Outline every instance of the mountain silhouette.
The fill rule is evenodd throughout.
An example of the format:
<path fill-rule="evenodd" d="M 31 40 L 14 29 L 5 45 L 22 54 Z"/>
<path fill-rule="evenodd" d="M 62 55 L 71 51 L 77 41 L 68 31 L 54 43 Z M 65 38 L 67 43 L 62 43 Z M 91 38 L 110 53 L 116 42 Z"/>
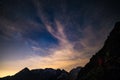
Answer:
<path fill-rule="evenodd" d="M 55 69 L 57 70 L 50 68 L 42 69 L 38 69 L 30 70 L 27 68 L 25 68 L 23 69 L 14 75 L 12 76 L 7 76 L 0 79 L 1 80 L 62 80 L 60 79 L 64 80 L 68 80 L 68 72 L 64 71 L 66 70 Z"/>
<path fill-rule="evenodd" d="M 94 55 L 93 56 L 90 60 L 89 63 L 87 63 L 85 67 L 81 69 L 78 75 L 78 78 L 75 80 L 120 80 L 120 22 L 117 22 L 115 25 L 114 29 L 110 32 L 110 34 L 104 44 L 103 48 Z"/>
<path fill-rule="evenodd" d="M 69 73 L 69 80 L 76 80 L 79 72 L 80 71 L 82 67 L 76 67 L 78 68 L 73 68 Z"/>
<path fill-rule="evenodd" d="M 86 67 L 79 67 L 72 69 L 69 73 L 64 70 L 56 69 L 57 70 L 50 68 L 42 69 L 38 69 L 30 70 L 27 68 L 25 68 L 19 72 L 12 76 L 8 76 L 1 78 L 0 79 L 1 80 L 120 80 L 120 22 L 117 22 L 115 25 L 115 27 L 113 29 L 110 33 L 107 39 L 104 44 L 103 48 L 98 51 L 95 55 L 93 55 L 89 62 L 84 66 Z"/>

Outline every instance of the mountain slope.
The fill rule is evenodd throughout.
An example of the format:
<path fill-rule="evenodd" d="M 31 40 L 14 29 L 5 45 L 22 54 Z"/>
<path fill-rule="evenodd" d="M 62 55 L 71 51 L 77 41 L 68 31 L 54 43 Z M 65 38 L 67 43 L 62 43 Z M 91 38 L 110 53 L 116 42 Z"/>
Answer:
<path fill-rule="evenodd" d="M 103 48 L 91 58 L 89 63 L 83 68 L 81 70 L 79 73 L 77 80 L 120 80 L 120 22 L 117 22 L 115 25 L 114 29 L 111 32 L 104 44 Z"/>

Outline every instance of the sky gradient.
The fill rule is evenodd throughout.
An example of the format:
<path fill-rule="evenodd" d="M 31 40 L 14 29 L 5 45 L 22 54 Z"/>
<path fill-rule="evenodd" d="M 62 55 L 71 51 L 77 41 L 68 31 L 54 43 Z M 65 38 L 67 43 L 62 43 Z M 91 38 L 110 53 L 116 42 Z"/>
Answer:
<path fill-rule="evenodd" d="M 120 6 L 118 1 L 116 0 L 108 0 L 110 1 L 104 0 L 0 0 L 0 77 L 6 76 L 8 75 L 12 75 L 19 71 L 25 67 L 27 67 L 31 69 L 40 68 L 51 68 L 58 69 L 56 68 L 64 69 L 68 71 L 73 68 L 79 66 L 84 66 L 89 60 L 92 55 L 93 55 L 103 46 L 104 42 L 108 35 L 111 30 L 113 29 L 115 22 L 120 21 Z"/>

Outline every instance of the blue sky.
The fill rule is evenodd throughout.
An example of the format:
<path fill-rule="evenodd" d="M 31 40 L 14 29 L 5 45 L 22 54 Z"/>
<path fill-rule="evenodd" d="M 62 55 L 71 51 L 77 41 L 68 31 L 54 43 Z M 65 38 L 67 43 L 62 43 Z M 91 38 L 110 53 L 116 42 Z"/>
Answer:
<path fill-rule="evenodd" d="M 119 8 L 120 10 L 119 2 L 116 1 L 118 0 L 96 0 L 98 1 L 92 0 L 39 0 L 1 0 L 0 3 L 0 76 L 11 75 L 15 73 L 25 67 L 27 67 L 31 69 L 38 68 L 49 68 L 47 67 L 56 68 L 61 68 L 68 70 L 68 71 L 74 67 L 80 66 L 84 66 L 89 60 L 91 56 L 95 54 L 103 45 L 105 40 L 110 32 L 114 26 L 115 22 L 120 20 L 120 13 Z"/>

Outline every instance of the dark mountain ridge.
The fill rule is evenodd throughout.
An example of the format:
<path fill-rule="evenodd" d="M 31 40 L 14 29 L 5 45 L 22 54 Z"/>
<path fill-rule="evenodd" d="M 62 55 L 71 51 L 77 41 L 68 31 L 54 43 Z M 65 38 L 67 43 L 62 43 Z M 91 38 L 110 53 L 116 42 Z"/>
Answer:
<path fill-rule="evenodd" d="M 7 76 L 0 79 L 1 80 L 50 80 L 48 79 L 55 80 L 59 80 L 59 76 L 61 76 L 61 78 L 64 78 L 62 79 L 67 80 L 68 76 L 67 77 L 68 73 L 68 72 L 64 70 L 56 69 L 57 70 L 50 68 L 43 69 L 39 69 L 29 70 L 28 68 L 24 68 L 24 69 L 15 74 L 16 75 L 11 76 Z M 60 75 L 65 74 L 65 76 L 64 77 Z"/>
<path fill-rule="evenodd" d="M 77 78 L 77 75 L 81 68 L 82 67 L 78 67 L 73 69 L 69 72 L 71 73 L 69 73 L 63 69 L 64 70 L 58 69 L 47 68 L 43 69 L 36 69 L 30 70 L 27 68 L 25 68 L 20 71 L 14 75 L 12 76 L 8 76 L 1 78 L 0 79 L 1 80 L 50 80 L 48 79 L 53 80 L 72 80 Z"/>

